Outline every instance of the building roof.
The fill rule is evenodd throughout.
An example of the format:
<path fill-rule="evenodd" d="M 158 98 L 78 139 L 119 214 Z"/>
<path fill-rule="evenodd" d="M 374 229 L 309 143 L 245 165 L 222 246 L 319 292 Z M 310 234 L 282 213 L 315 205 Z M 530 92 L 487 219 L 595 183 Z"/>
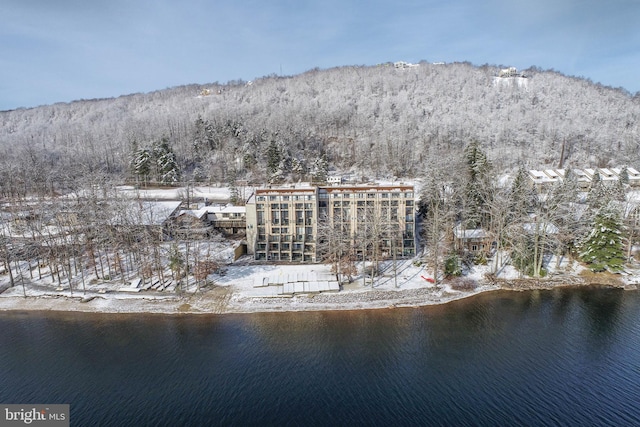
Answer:
<path fill-rule="evenodd" d="M 411 185 L 401 184 L 396 185 L 392 184 L 364 184 L 362 185 L 336 186 L 328 187 L 320 187 L 321 190 L 329 192 L 335 192 L 346 191 L 350 192 L 365 191 L 391 191 L 395 190 L 402 191 L 413 191 L 415 186 Z"/>
<path fill-rule="evenodd" d="M 127 201 L 122 212 L 117 213 L 111 220 L 115 224 L 154 225 L 163 225 L 179 208 L 182 202 L 180 201 Z"/>
<path fill-rule="evenodd" d="M 585 168 L 583 169 L 571 169 L 579 182 L 583 182 L 590 183 L 597 172 L 600 177 L 604 181 L 618 181 L 622 172 L 622 168 Z M 529 170 L 529 177 L 534 183 L 539 185 L 544 184 L 550 184 L 562 181 L 566 175 L 566 169 L 547 169 L 543 170 Z M 640 182 L 640 172 L 631 167 L 627 167 L 627 173 L 630 181 L 635 182 Z"/>
<path fill-rule="evenodd" d="M 490 236 L 483 228 L 465 229 L 461 226 L 463 225 L 459 225 L 454 228 L 454 234 L 457 239 L 484 239 Z"/>

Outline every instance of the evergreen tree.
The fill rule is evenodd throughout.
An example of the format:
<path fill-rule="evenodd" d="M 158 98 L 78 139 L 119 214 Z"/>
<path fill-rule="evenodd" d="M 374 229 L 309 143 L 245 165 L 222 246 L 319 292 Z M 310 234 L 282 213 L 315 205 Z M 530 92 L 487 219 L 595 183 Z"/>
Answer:
<path fill-rule="evenodd" d="M 610 192 L 607 191 L 604 184 L 598 171 L 596 170 L 592 179 L 591 186 L 587 195 L 587 202 L 591 209 L 597 210 L 607 204 L 610 199 Z"/>
<path fill-rule="evenodd" d="M 151 172 L 152 166 L 152 154 L 149 149 L 144 148 L 142 149 L 138 149 L 134 152 L 132 161 L 131 162 L 131 167 L 133 174 L 143 181 L 145 185 L 148 181 Z"/>
<path fill-rule="evenodd" d="M 315 160 L 312 171 L 312 181 L 316 183 L 326 183 L 328 178 L 328 170 L 329 166 L 325 155 L 324 154 Z"/>
<path fill-rule="evenodd" d="M 217 143 L 216 144 L 215 132 L 214 128 L 209 121 L 205 120 L 199 115 L 194 123 L 193 142 L 193 149 L 196 155 L 200 157 L 206 150 L 213 150 L 219 147 Z"/>
<path fill-rule="evenodd" d="M 270 183 L 277 182 L 281 178 L 279 172 L 280 165 L 282 157 L 281 149 L 275 139 L 272 139 L 267 149 L 267 178 Z"/>
<path fill-rule="evenodd" d="M 591 232 L 584 241 L 582 245 L 582 251 L 580 255 L 584 262 L 588 263 L 591 270 L 595 272 L 599 272 L 607 270 L 614 272 L 618 272 L 622 270 L 625 260 L 622 238 L 622 225 L 619 212 L 610 204 L 603 207 L 596 215 Z"/>
<path fill-rule="evenodd" d="M 154 144 L 153 149 L 153 153 L 156 163 L 156 177 L 159 182 L 167 184 L 174 183 L 179 181 L 180 173 L 175 154 L 169 145 L 167 138 L 163 138 L 159 143 Z"/>
<path fill-rule="evenodd" d="M 491 189 L 490 173 L 491 167 L 486 155 L 482 150 L 478 141 L 473 141 L 464 149 L 464 155 L 467 166 L 467 179 L 465 195 L 465 212 L 463 213 L 466 228 L 476 228 L 482 226 L 484 222 L 483 213 L 483 204 L 488 201 L 491 194 Z"/>
<path fill-rule="evenodd" d="M 528 177 L 528 173 L 522 164 L 520 166 L 511 187 L 509 209 L 508 216 L 511 221 L 515 220 L 519 217 L 527 215 L 532 209 L 535 204 L 537 196 L 531 185 Z"/>
<path fill-rule="evenodd" d="M 460 259 L 457 254 L 451 253 L 446 257 L 444 264 L 444 271 L 445 277 L 457 277 L 462 275 L 462 272 Z"/>
<path fill-rule="evenodd" d="M 629 180 L 628 169 L 626 166 L 622 168 L 620 175 L 620 179 L 621 183 L 625 185 L 629 184 Z"/>

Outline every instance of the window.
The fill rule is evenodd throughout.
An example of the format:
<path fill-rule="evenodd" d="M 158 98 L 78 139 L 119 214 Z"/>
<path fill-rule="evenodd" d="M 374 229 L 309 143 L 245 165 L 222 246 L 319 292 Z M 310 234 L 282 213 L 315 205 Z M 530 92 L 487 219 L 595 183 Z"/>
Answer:
<path fill-rule="evenodd" d="M 274 201 L 278 200 L 278 196 L 272 196 L 274 195 L 270 196 L 269 195 L 269 199 L 270 201 Z"/>
<path fill-rule="evenodd" d="M 258 203 L 257 205 L 256 203 L 256 208 L 259 210 L 263 210 L 264 208 L 264 204 L 262 203 Z"/>
<path fill-rule="evenodd" d="M 368 193 L 367 196 L 368 199 L 374 199 L 376 197 L 375 193 Z"/>

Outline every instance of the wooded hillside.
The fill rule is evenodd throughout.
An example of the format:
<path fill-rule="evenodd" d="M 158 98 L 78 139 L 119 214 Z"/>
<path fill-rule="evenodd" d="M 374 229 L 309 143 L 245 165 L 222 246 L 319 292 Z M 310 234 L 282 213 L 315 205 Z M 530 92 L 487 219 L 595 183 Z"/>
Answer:
<path fill-rule="evenodd" d="M 269 76 L 250 82 L 182 86 L 150 93 L 0 112 L 0 180 L 4 194 L 17 189 L 66 189 L 90 174 L 102 180 L 184 180 L 228 182 L 243 178 L 252 181 L 305 179 L 325 167 L 381 178 L 420 176 L 446 155 L 460 153 L 470 141 L 476 140 L 498 168 L 514 170 L 519 163 L 531 167 L 640 165 L 640 96 L 580 79 L 537 69 L 522 70 L 526 78 L 497 78 L 500 68 L 459 63 L 438 65 L 422 63 L 417 67 L 400 69 L 388 64 L 370 67 L 352 66 L 310 71 L 294 77 Z M 166 156 L 175 162 L 176 173 L 166 173 Z"/>

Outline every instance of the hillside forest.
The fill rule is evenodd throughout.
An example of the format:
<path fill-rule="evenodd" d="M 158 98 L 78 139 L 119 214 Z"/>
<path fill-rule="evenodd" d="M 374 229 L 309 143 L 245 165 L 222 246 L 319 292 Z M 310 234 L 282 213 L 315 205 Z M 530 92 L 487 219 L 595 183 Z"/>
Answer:
<path fill-rule="evenodd" d="M 391 64 L 315 69 L 294 77 L 268 76 L 251 82 L 235 81 L 224 84 L 191 85 L 109 99 L 87 100 L 0 112 L 0 192 L 6 195 L 15 192 L 63 192 L 92 180 L 112 182 L 166 183 L 183 182 L 229 183 L 239 179 L 258 184 L 266 182 L 295 182 L 334 170 L 372 179 L 413 178 L 428 174 L 431 166 L 461 152 L 469 142 L 476 141 L 495 165 L 506 171 L 515 171 L 520 164 L 537 170 L 546 167 L 600 167 L 638 164 L 640 159 L 639 139 L 640 96 L 597 84 L 583 78 L 568 77 L 552 70 L 522 69 L 523 78 L 500 78 L 498 66 L 474 66 L 468 63 L 434 64 L 423 62 L 416 67 L 398 69 Z"/>
<path fill-rule="evenodd" d="M 46 265 L 51 277 L 82 277 L 86 269 L 92 269 L 96 277 L 162 276 L 167 267 L 178 276 L 199 273 L 197 280 L 203 280 L 217 260 L 196 257 L 192 239 L 163 245 L 156 235 L 143 233 L 134 221 L 113 225 L 113 219 L 123 217 L 127 202 L 104 203 L 115 186 L 127 183 L 141 187 L 164 185 L 256 185 L 309 181 L 321 182 L 331 173 L 348 174 L 359 180 L 414 180 L 421 183 L 420 209 L 423 219 L 422 236 L 433 274 L 458 275 L 464 265 L 491 262 L 494 275 L 509 263 L 528 276 L 543 277 L 550 255 L 578 257 L 597 271 L 619 271 L 630 257 L 640 231 L 627 195 L 632 190 L 623 178 L 608 187 L 597 178 L 589 189 L 581 188 L 569 172 L 563 184 L 537 193 L 527 182 L 526 169 L 609 167 L 640 167 L 640 95 L 534 67 L 521 71 L 517 77 L 499 77 L 500 66 L 474 66 L 468 63 L 434 64 L 422 62 L 417 67 L 353 66 L 311 71 L 292 77 L 269 76 L 250 82 L 182 86 L 150 93 L 0 112 L 0 195 L 11 209 L 5 212 L 1 252 L 6 271 L 24 278 L 24 262 L 31 278 Z M 481 228 L 494 235 L 494 246 L 468 260 L 452 247 L 451 230 L 456 226 L 471 230 Z M 500 181 L 507 173 L 512 179 Z"/>

